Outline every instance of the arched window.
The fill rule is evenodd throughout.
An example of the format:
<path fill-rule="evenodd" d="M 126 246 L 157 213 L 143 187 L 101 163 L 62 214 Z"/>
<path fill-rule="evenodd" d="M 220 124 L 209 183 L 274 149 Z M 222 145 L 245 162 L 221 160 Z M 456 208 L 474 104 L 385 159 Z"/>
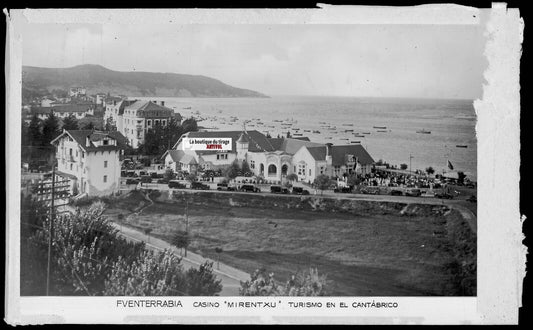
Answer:
<path fill-rule="evenodd" d="M 273 164 L 272 164 L 268 166 L 268 175 L 275 175 L 277 172 L 277 167 Z"/>
<path fill-rule="evenodd" d="M 282 165 L 281 171 L 282 175 L 287 175 L 288 170 L 288 166 L 289 165 L 286 164 Z"/>

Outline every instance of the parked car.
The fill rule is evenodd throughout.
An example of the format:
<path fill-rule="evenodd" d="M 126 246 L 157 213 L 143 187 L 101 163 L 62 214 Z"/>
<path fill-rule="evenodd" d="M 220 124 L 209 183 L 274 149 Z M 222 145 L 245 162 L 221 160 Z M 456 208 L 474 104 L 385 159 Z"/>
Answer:
<path fill-rule="evenodd" d="M 472 203 L 477 203 L 477 197 L 474 195 L 472 195 L 466 200 Z"/>
<path fill-rule="evenodd" d="M 403 195 L 403 191 L 398 189 L 393 189 L 390 191 L 390 195 L 398 196 L 402 196 Z"/>
<path fill-rule="evenodd" d="M 150 183 L 152 182 L 152 178 L 151 177 L 147 175 L 143 175 L 142 177 L 141 175 L 140 182 L 143 183 Z"/>
<path fill-rule="evenodd" d="M 226 183 L 218 183 L 217 186 L 217 190 L 222 191 L 235 191 L 235 187 L 231 186 Z"/>
<path fill-rule="evenodd" d="M 252 184 L 245 184 L 240 187 L 240 191 L 247 192 L 261 192 L 260 188 Z"/>
<path fill-rule="evenodd" d="M 405 192 L 405 196 L 408 196 L 417 197 L 421 196 L 421 191 L 422 190 L 418 189 L 410 188 L 412 189 L 407 189 Z"/>
<path fill-rule="evenodd" d="M 375 186 L 366 186 L 361 189 L 361 193 L 366 194 L 370 194 L 379 195 L 380 193 L 380 188 Z"/>
<path fill-rule="evenodd" d="M 168 186 L 169 188 L 182 189 L 186 188 L 185 184 L 182 183 L 176 180 L 171 180 L 168 182 Z"/>
<path fill-rule="evenodd" d="M 436 193 L 435 196 L 436 198 L 443 199 L 453 199 L 453 195 L 450 194 L 445 192 L 439 192 L 441 193 Z"/>
<path fill-rule="evenodd" d="M 338 187 L 334 189 L 334 192 L 337 193 L 349 193 L 353 190 L 352 189 L 351 187 Z"/>
<path fill-rule="evenodd" d="M 292 192 L 293 194 L 302 195 L 309 195 L 310 193 L 309 191 L 301 187 L 294 187 L 292 188 Z"/>
<path fill-rule="evenodd" d="M 210 188 L 210 186 L 200 182 L 192 182 L 191 185 L 191 189 L 200 190 L 209 190 Z"/>
<path fill-rule="evenodd" d="M 129 178 L 126 180 L 126 184 L 128 185 L 133 184 L 137 185 L 140 181 L 139 179 L 133 179 Z"/>
<path fill-rule="evenodd" d="M 288 194 L 289 192 L 289 190 L 287 188 L 275 185 L 270 187 L 271 193 L 284 194 Z"/>

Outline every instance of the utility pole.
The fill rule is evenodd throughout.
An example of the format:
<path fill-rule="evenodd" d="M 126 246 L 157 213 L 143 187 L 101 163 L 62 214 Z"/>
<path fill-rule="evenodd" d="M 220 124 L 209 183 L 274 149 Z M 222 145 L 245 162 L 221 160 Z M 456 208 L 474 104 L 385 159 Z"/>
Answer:
<path fill-rule="evenodd" d="M 188 226 L 189 228 L 188 215 L 188 199 L 186 199 L 186 231 L 187 243 L 189 240 L 189 231 Z M 189 243 L 185 244 L 185 257 L 187 257 L 187 250 L 188 244 Z"/>
<path fill-rule="evenodd" d="M 409 158 L 409 172 L 412 173 L 412 167 L 411 169 L 412 159 L 414 158 L 410 153 Z"/>
<path fill-rule="evenodd" d="M 49 232 L 48 251 L 47 270 L 46 291 L 46 295 L 49 296 L 50 282 L 51 266 L 52 252 L 52 248 L 53 232 L 54 228 L 53 225 L 54 219 L 54 215 L 55 181 L 55 163 L 52 167 L 52 175 L 51 198 L 50 211 Z"/>

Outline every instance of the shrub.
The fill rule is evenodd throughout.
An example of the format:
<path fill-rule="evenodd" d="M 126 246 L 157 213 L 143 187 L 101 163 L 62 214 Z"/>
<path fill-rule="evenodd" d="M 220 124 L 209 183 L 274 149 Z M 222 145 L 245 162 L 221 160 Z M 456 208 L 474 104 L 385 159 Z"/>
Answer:
<path fill-rule="evenodd" d="M 251 281 L 241 282 L 241 287 L 238 292 L 242 296 L 325 296 L 327 293 L 326 286 L 327 282 L 325 276 L 319 276 L 317 269 L 310 268 L 308 272 L 294 274 L 286 281 L 285 285 L 280 285 L 276 283 L 273 273 L 267 273 L 266 269 L 262 268 L 255 271 L 251 276 Z"/>

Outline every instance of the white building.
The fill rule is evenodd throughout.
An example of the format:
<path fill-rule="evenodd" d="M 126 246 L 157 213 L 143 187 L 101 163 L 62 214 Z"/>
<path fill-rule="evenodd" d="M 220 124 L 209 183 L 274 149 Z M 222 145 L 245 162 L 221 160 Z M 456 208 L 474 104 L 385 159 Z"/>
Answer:
<path fill-rule="evenodd" d="M 90 196 L 99 195 L 107 195 L 118 191 L 120 184 L 120 173 L 121 167 L 119 158 L 122 150 L 125 148 L 125 138 L 118 132 L 106 132 L 90 130 L 73 130 L 65 131 L 50 143 L 56 147 L 57 170 L 56 173 L 65 179 L 68 179 L 72 195 L 85 194 Z"/>
<path fill-rule="evenodd" d="M 53 103 L 57 101 L 56 99 L 52 98 L 44 97 L 46 98 L 41 99 L 41 107 L 50 107 Z"/>
<path fill-rule="evenodd" d="M 31 111 L 32 115 L 36 113 L 39 119 L 45 120 L 52 111 L 56 117 L 63 119 L 71 115 L 75 116 L 77 119 L 81 119 L 89 115 L 94 115 L 94 105 L 90 104 L 62 104 L 57 106 L 47 107 L 33 107 Z"/>
<path fill-rule="evenodd" d="M 172 118 L 176 119 L 179 125 L 181 122 L 181 116 L 174 113 L 174 110 L 164 106 L 164 100 L 160 104 L 150 101 L 142 101 L 138 100 L 129 105 L 125 106 L 122 115 L 122 126 L 119 130 L 128 140 L 131 147 L 138 148 L 139 144 L 143 143 L 147 131 L 159 125 L 163 127 L 167 126 L 169 122 Z M 119 128 L 117 124 L 117 129 Z"/>
<path fill-rule="evenodd" d="M 97 93 L 95 97 L 95 103 L 100 106 L 105 106 L 106 93 Z"/>
<path fill-rule="evenodd" d="M 86 88 L 84 87 L 71 87 L 69 90 L 69 96 L 72 97 L 78 97 L 85 96 L 86 94 Z"/>
<path fill-rule="evenodd" d="M 254 130 L 245 132 L 234 131 L 191 132 L 183 135 L 173 148 L 165 153 L 163 157 L 168 168 L 175 170 L 194 169 L 211 170 L 225 169 L 236 160 L 240 163 L 246 161 L 254 174 L 270 181 L 280 181 L 288 175 L 293 173 L 297 174 L 300 181 L 313 182 L 317 175 L 324 174 L 341 178 L 346 174 L 349 175 L 353 173 L 364 174 L 370 173 L 374 160 L 361 145 L 344 145 L 336 146 L 317 143 L 302 139 L 288 138 L 268 138 L 260 132 Z M 232 151 L 200 150 L 202 151 L 183 150 L 182 141 L 184 137 L 195 138 L 232 138 Z"/>

